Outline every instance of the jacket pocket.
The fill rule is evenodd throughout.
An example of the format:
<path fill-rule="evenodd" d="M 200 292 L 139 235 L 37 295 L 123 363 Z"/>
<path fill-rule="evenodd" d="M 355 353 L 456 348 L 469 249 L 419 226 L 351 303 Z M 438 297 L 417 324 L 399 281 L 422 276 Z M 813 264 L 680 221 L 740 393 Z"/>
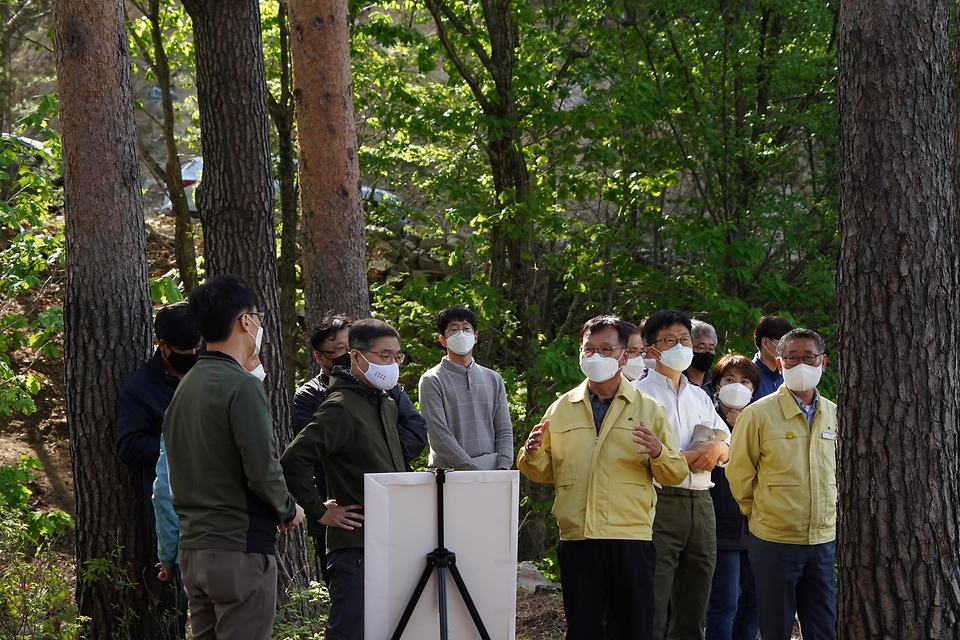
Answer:
<path fill-rule="evenodd" d="M 794 477 L 778 478 L 764 478 L 758 483 L 754 508 L 754 516 L 764 527 L 783 532 L 797 532 L 806 531 L 810 516 L 809 510 L 810 496 Z"/>
<path fill-rule="evenodd" d="M 652 524 L 656 495 L 650 481 L 640 477 L 623 477 L 610 481 L 610 493 L 607 508 L 607 520 L 610 525 L 617 526 L 635 526 L 643 524 Z"/>

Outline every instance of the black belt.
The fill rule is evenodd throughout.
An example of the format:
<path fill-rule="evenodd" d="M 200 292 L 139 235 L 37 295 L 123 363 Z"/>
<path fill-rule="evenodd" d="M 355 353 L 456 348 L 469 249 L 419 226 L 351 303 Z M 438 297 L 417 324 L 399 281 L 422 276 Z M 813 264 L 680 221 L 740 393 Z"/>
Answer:
<path fill-rule="evenodd" d="M 657 487 L 657 491 L 659 495 L 670 496 L 679 496 L 708 499 L 711 497 L 708 489 L 699 490 L 676 487 Z"/>

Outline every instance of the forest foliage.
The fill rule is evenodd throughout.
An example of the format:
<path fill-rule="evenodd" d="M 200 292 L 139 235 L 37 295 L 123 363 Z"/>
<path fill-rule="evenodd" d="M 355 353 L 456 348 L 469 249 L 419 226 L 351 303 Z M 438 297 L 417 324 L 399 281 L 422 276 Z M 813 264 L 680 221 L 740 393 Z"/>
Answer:
<path fill-rule="evenodd" d="M 376 5 L 350 1 L 353 83 L 363 184 L 400 195 L 402 205 L 367 206 L 368 240 L 407 233 L 437 239 L 445 266 L 441 273 L 410 271 L 371 279 L 370 292 L 374 313 L 399 327 L 409 359 L 400 382 L 414 392 L 420 374 L 443 356 L 432 324 L 437 310 L 454 303 L 469 304 L 482 319 L 479 358 L 505 375 L 518 437 L 523 437 L 552 399 L 583 379 L 576 361 L 576 334 L 584 319 L 610 311 L 636 322 L 658 309 L 676 307 L 717 327 L 721 350 L 753 354 L 752 327 L 762 315 L 776 312 L 823 333 L 830 349 L 836 342 L 834 275 L 837 245 L 836 1 L 820 0 L 770 2 L 553 0 L 508 3 L 518 46 L 505 52 L 490 25 L 494 2 L 384 0 Z M 27 347 L 39 357 L 56 358 L 61 310 L 44 304 L 46 283 L 59 277 L 63 254 L 57 179 L 56 95 L 47 95 L 19 114 L 12 100 L 4 104 L 4 123 L 19 116 L 18 133 L 44 141 L 43 151 L 26 150 L 4 137 L 1 148 L 0 182 L 13 185 L 0 201 L 0 416 L 33 410 L 36 374 L 11 365 L 10 352 Z M 185 154 L 200 152 L 189 20 L 179 3 L 164 1 L 160 13 L 178 101 L 178 146 Z M 491 276 L 494 231 L 532 234 L 523 257 L 541 284 L 523 300 Z M 145 58 L 149 27 L 132 2 L 128 17 L 140 119 L 157 119 L 152 72 Z M 488 146 L 510 132 L 530 179 L 530 191 L 519 203 L 509 188 L 498 190 Z M 268 89 L 279 91 L 278 1 L 261 1 Z M 175 274 L 153 282 L 154 301 L 178 299 Z M 512 340 L 535 316 L 537 332 L 521 358 Z M 497 100 L 509 100 L 515 108 L 508 119 L 491 116 Z M 505 92 L 497 75 L 509 61 L 511 83 Z M 825 393 L 831 396 L 834 379 L 828 369 Z M 301 332 L 318 319 L 301 318 Z M 19 162 L 27 152 L 39 162 Z"/>

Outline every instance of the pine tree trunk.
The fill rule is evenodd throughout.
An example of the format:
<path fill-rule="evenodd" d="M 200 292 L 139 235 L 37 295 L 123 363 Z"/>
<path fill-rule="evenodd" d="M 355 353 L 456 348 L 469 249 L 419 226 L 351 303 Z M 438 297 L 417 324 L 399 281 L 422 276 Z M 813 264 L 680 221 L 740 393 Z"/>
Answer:
<path fill-rule="evenodd" d="M 173 97 L 171 91 L 170 68 L 164 45 L 164 36 L 159 14 L 160 0 L 152 0 L 147 4 L 148 15 L 151 25 L 151 39 L 153 47 L 153 68 L 161 94 L 165 149 L 167 154 L 165 180 L 175 216 L 175 257 L 184 296 L 188 296 L 198 286 L 198 276 L 192 219 L 182 180 L 180 158 L 176 143 Z"/>
<path fill-rule="evenodd" d="M 65 395 L 75 488 L 79 615 L 89 618 L 87 638 L 154 638 L 157 626 L 151 621 L 149 595 L 138 572 L 152 562 L 156 550 L 149 548 L 144 528 L 140 470 L 124 465 L 114 453 L 119 391 L 125 379 L 150 357 L 152 314 L 148 283 L 145 233 L 129 60 L 122 0 L 61 0 L 54 3 L 54 29 L 60 106 L 65 194 L 66 271 L 64 295 L 64 341 Z M 109 570 L 84 578 L 90 560 L 108 560 Z"/>
<path fill-rule="evenodd" d="M 247 280 L 257 292 L 260 309 L 266 312 L 261 358 L 268 375 L 265 382 L 271 402 L 277 448 L 281 452 L 290 441 L 290 421 L 281 344 L 278 292 L 278 268 L 273 211 L 274 190 L 269 148 L 269 123 L 259 7 L 257 0 L 187 0 L 183 4 L 193 21 L 198 95 L 205 172 L 195 195 L 204 233 L 206 276 L 233 273 Z M 286 602 L 289 588 L 301 589 L 308 584 L 309 572 L 302 530 L 278 537 L 279 602 Z"/>
<path fill-rule="evenodd" d="M 960 425 L 960 360 L 957 349 L 958 275 L 957 218 L 953 185 L 948 92 L 948 2 L 907 0 L 900 2 L 841 2 L 839 63 L 840 147 L 840 254 L 838 263 L 840 484 L 838 544 L 838 638 L 847 639 L 880 638 L 894 640 L 955 638 L 960 625 L 960 533 L 958 529 L 958 429 Z"/>
<path fill-rule="evenodd" d="M 278 172 L 281 226 L 279 273 L 279 303 L 286 390 L 289 404 L 293 399 L 297 364 L 298 336 L 296 301 L 298 250 L 298 210 L 296 180 L 296 169 L 294 165 L 294 138 L 295 116 L 291 90 L 292 69 L 289 53 L 289 32 L 286 9 L 284 3 L 278 3 L 278 12 L 280 60 L 280 91 L 278 97 L 268 93 L 270 115 L 277 133 L 278 153 Z"/>
<path fill-rule="evenodd" d="M 313 327 L 329 309 L 358 318 L 370 316 L 370 306 L 366 268 L 365 220 L 362 208 L 350 63 L 349 22 L 347 2 L 340 0 L 289 0 L 287 4 L 291 31 L 291 51 L 294 73 L 294 99 L 298 125 L 303 284 L 307 327 Z"/>

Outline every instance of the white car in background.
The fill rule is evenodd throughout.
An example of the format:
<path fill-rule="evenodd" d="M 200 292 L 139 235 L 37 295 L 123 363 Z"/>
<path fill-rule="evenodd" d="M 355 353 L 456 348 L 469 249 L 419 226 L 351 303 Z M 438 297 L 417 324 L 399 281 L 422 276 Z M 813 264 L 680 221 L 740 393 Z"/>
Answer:
<path fill-rule="evenodd" d="M 190 157 L 182 160 L 181 171 L 181 177 L 190 212 L 192 217 L 197 217 L 197 208 L 195 200 L 195 190 L 202 176 L 203 166 L 203 157 Z M 364 200 L 371 200 L 376 203 L 392 206 L 401 204 L 402 200 L 396 195 L 391 192 L 379 189 L 372 189 L 365 185 L 361 185 L 361 195 Z M 165 196 L 160 210 L 163 215 L 173 215 L 173 206 L 169 196 Z M 275 202 L 279 203 L 279 182 L 274 180 Z M 296 166 L 298 161 L 294 160 L 294 166 Z"/>

